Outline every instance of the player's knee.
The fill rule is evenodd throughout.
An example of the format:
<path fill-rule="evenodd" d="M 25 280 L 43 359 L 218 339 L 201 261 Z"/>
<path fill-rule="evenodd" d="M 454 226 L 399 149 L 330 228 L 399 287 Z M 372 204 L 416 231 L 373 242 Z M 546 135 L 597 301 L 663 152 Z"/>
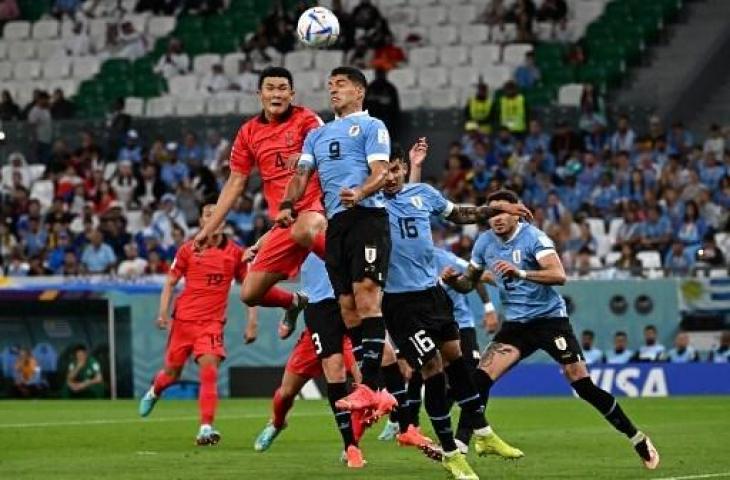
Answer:
<path fill-rule="evenodd" d="M 322 360 L 322 365 L 325 376 L 328 382 L 333 383 L 344 382 L 346 378 L 344 359 L 342 354 L 334 354 Z"/>
<path fill-rule="evenodd" d="M 563 373 L 567 380 L 571 383 L 581 380 L 584 378 L 590 377 L 586 366 L 582 362 L 578 362 L 572 364 L 564 365 L 563 369 Z"/>
<path fill-rule="evenodd" d="M 247 288 L 243 287 L 240 292 L 240 298 L 243 303 L 250 307 L 258 306 L 260 303 L 260 296 L 252 289 Z"/>
<path fill-rule="evenodd" d="M 422 365 L 421 369 L 421 373 L 424 379 L 429 378 L 443 371 L 443 365 L 439 356 L 434 356 L 434 357 Z"/>

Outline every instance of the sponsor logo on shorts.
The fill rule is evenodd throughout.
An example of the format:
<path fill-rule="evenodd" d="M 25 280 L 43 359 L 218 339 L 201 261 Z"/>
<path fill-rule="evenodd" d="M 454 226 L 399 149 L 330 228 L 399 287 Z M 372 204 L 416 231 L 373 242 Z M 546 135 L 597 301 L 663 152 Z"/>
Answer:
<path fill-rule="evenodd" d="M 377 257 L 377 248 L 375 247 L 368 247 L 366 246 L 364 250 L 366 262 L 371 264 L 374 263 Z"/>
<path fill-rule="evenodd" d="M 562 336 L 561 336 L 554 338 L 554 342 L 559 351 L 565 351 L 567 348 L 567 343 L 566 339 Z"/>

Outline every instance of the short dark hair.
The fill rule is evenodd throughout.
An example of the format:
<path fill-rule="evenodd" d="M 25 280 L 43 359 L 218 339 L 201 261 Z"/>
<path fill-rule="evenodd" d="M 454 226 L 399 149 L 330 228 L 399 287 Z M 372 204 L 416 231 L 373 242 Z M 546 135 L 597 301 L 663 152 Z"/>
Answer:
<path fill-rule="evenodd" d="M 358 69 L 353 67 L 345 66 L 341 66 L 333 69 L 330 74 L 330 77 L 338 75 L 342 75 L 346 76 L 349 80 L 363 87 L 363 88 L 367 88 L 367 80 L 364 74 Z"/>
<path fill-rule="evenodd" d="M 79 344 L 75 346 L 73 351 L 75 353 L 79 351 L 83 351 L 88 352 L 88 348 L 83 344 Z"/>
<path fill-rule="evenodd" d="M 288 80 L 289 84 L 292 89 L 294 88 L 293 77 L 290 71 L 283 67 L 274 66 L 272 67 L 267 67 L 260 73 L 258 83 L 258 89 L 260 90 L 262 86 L 265 79 L 270 77 L 285 78 Z"/>
<path fill-rule="evenodd" d="M 614 336 L 615 337 L 627 337 L 627 333 L 624 331 L 617 331 Z"/>
<path fill-rule="evenodd" d="M 595 336 L 595 332 L 589 329 L 585 329 L 587 330 L 583 330 L 582 335 L 585 336 L 589 336 L 592 338 L 596 337 Z"/>
<path fill-rule="evenodd" d="M 505 189 L 501 189 L 490 194 L 487 198 L 487 205 L 493 201 L 506 201 L 509 203 L 515 204 L 520 202 L 518 195 L 513 191 Z"/>
<path fill-rule="evenodd" d="M 648 324 L 650 325 L 645 326 L 644 331 L 651 331 L 649 330 L 656 332 L 657 330 L 657 328 L 652 324 Z"/>
<path fill-rule="evenodd" d="M 402 162 L 406 165 L 407 169 L 410 169 L 410 158 L 403 149 L 398 145 L 394 145 L 391 150 L 390 161 L 393 162 L 398 161 Z"/>

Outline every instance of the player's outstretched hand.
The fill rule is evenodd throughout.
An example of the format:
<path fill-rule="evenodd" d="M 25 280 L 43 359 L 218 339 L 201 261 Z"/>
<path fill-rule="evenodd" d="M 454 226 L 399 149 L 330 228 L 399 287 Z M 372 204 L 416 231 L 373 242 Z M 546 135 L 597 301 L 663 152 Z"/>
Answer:
<path fill-rule="evenodd" d="M 496 273 L 504 277 L 519 277 L 519 270 L 516 266 L 509 262 L 503 260 L 499 260 L 494 263 L 493 269 Z"/>
<path fill-rule="evenodd" d="M 156 324 L 159 329 L 164 330 L 168 329 L 170 325 L 170 321 L 168 317 L 166 316 L 161 316 L 163 315 L 157 317 Z"/>
<path fill-rule="evenodd" d="M 277 215 L 275 219 L 275 223 L 280 226 L 285 228 L 291 225 L 294 221 L 291 209 L 281 209 Z"/>
<path fill-rule="evenodd" d="M 509 214 L 518 216 L 530 222 L 533 220 L 533 215 L 530 209 L 521 203 L 513 204 L 502 204 L 499 208 Z"/>
<path fill-rule="evenodd" d="M 409 155 L 410 163 L 412 167 L 421 167 L 424 162 L 428 152 L 428 145 L 426 137 L 420 137 L 414 145 L 410 148 Z"/>
<path fill-rule="evenodd" d="M 197 251 L 201 251 L 207 245 L 208 239 L 208 235 L 205 231 L 201 230 L 195 235 L 193 243 L 194 249 Z"/>
<path fill-rule="evenodd" d="M 446 285 L 450 285 L 461 275 L 459 271 L 450 266 L 444 268 L 441 274 L 441 278 Z"/>
<path fill-rule="evenodd" d="M 343 188 L 340 192 L 340 199 L 344 207 L 351 208 L 355 206 L 362 198 L 362 191 L 358 188 L 352 188 L 354 189 L 347 188 Z"/>
<path fill-rule="evenodd" d="M 246 249 L 244 252 L 242 259 L 243 262 L 246 263 L 252 262 L 260 248 L 258 244 L 254 244 Z"/>

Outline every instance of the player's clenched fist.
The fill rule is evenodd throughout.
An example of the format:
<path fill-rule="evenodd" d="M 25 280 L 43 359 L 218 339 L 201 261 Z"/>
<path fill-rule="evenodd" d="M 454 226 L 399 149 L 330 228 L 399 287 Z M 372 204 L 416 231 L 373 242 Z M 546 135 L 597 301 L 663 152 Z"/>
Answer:
<path fill-rule="evenodd" d="M 347 208 L 351 208 L 355 206 L 362 198 L 362 192 L 359 188 L 355 188 L 351 189 L 349 188 L 345 188 L 340 191 L 340 199 L 343 205 Z"/>
<path fill-rule="evenodd" d="M 164 330 L 168 329 L 170 325 L 170 321 L 168 317 L 163 315 L 159 315 L 156 321 L 156 324 L 159 329 Z"/>
<path fill-rule="evenodd" d="M 288 227 L 294 222 L 293 211 L 289 208 L 281 208 L 275 219 L 275 223 L 282 227 Z"/>
<path fill-rule="evenodd" d="M 457 278 L 462 274 L 458 271 L 452 267 L 446 267 L 441 273 L 441 277 L 445 284 L 451 284 Z"/>
<path fill-rule="evenodd" d="M 499 260 L 494 263 L 493 269 L 494 271 L 504 277 L 520 277 L 520 270 L 516 266 L 509 262 L 503 260 Z"/>

